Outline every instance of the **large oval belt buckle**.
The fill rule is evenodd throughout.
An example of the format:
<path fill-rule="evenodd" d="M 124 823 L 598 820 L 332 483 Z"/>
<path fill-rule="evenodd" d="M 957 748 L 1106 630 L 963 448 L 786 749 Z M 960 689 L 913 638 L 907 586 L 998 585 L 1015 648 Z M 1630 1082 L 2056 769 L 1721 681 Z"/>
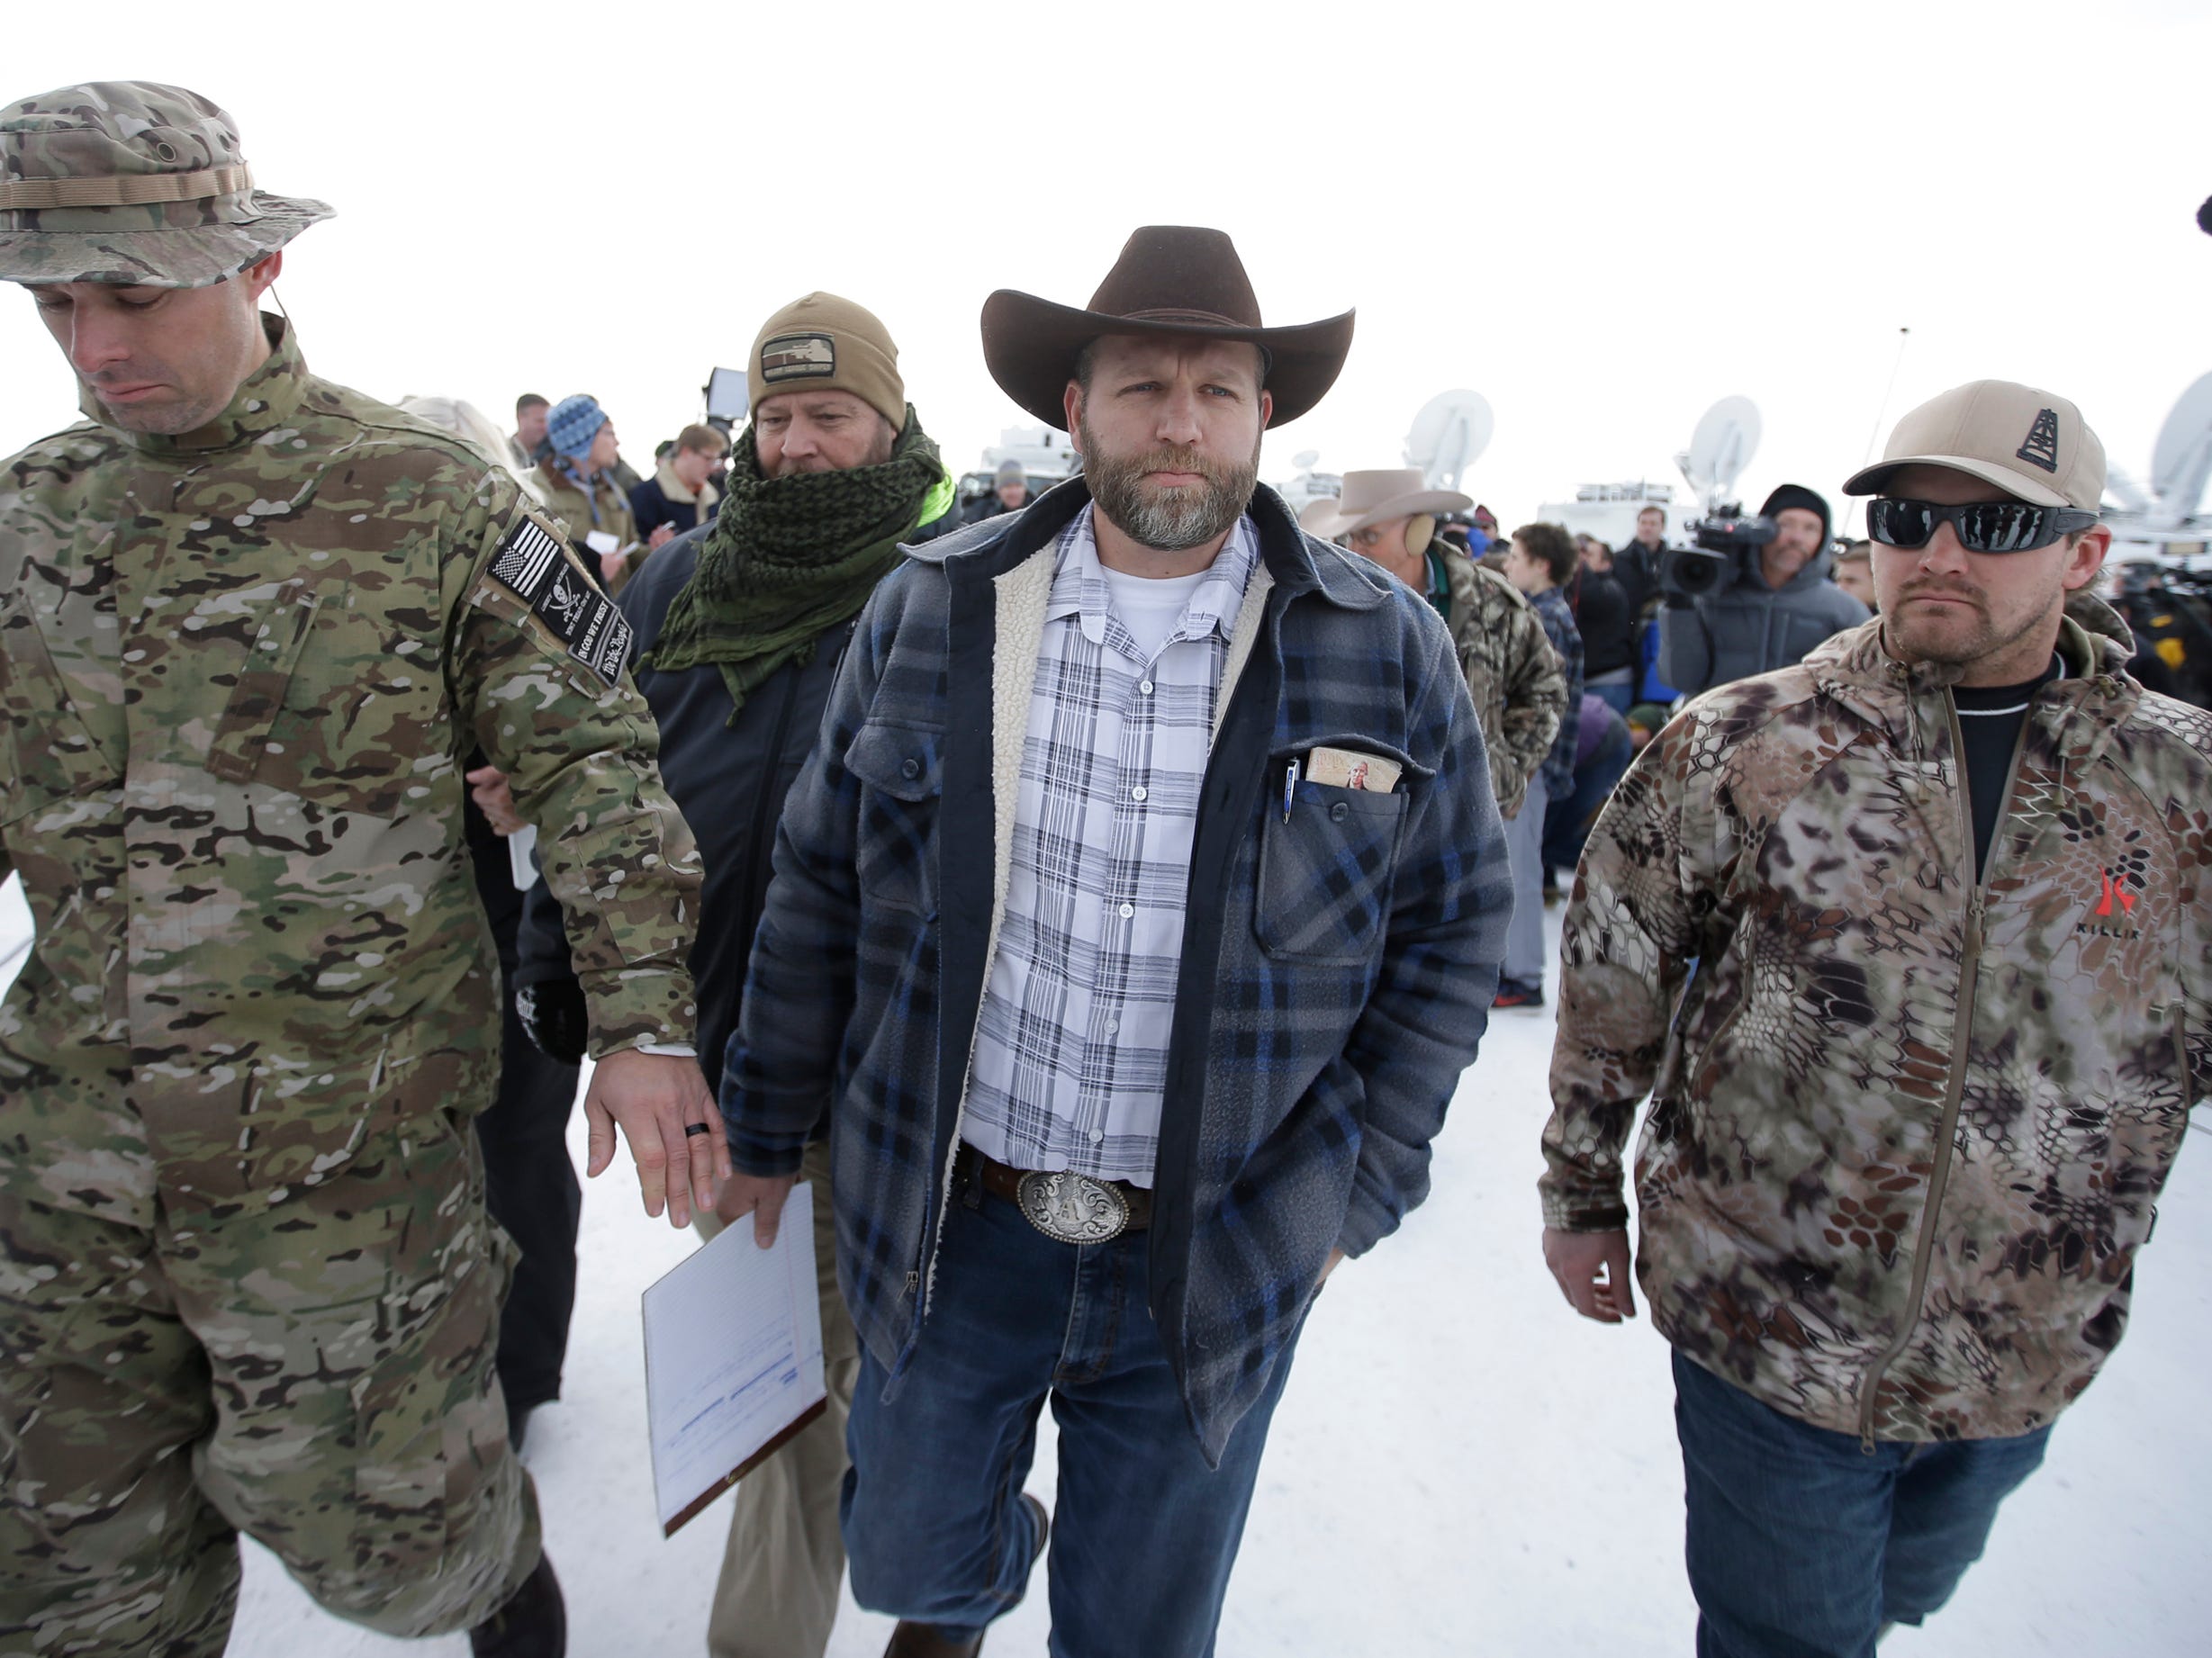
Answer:
<path fill-rule="evenodd" d="M 1126 1196 L 1113 1185 L 1071 1171 L 1033 1171 L 1024 1174 L 1017 1185 L 1017 1200 L 1023 1214 L 1035 1229 L 1056 1240 L 1075 1244 L 1096 1244 L 1112 1239 L 1126 1229 L 1130 1212 Z"/>

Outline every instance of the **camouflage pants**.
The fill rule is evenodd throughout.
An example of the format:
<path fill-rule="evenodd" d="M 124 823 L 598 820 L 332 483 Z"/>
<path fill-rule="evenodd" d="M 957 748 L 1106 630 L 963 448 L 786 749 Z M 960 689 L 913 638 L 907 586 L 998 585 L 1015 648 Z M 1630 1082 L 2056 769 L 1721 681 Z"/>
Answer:
<path fill-rule="evenodd" d="M 510 1248 L 483 1211 L 482 1165 L 467 1124 L 442 1112 L 371 1137 L 344 1170 L 278 1203 L 193 1211 L 165 1203 L 151 1231 L 51 1207 L 0 1184 L 0 1653 L 218 1655 L 225 1646 L 240 1580 L 236 1531 L 258 1538 L 330 1612 L 393 1635 L 424 1635 L 478 1623 L 506 1599 L 539 1554 L 535 1495 L 508 1446 L 492 1357 Z"/>

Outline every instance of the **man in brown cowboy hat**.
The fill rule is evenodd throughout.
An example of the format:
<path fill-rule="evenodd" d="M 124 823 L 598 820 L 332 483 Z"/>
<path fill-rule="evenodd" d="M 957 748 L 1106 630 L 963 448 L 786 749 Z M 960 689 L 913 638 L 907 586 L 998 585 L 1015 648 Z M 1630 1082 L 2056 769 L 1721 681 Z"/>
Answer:
<path fill-rule="evenodd" d="M 908 551 L 864 611 L 824 714 L 824 740 L 792 790 L 721 1094 L 737 1167 L 723 1212 L 777 1212 L 827 1101 L 841 1281 L 862 1345 L 843 1518 L 855 1599 L 901 1618 L 889 1651 L 905 1658 L 975 1653 L 989 1622 L 1019 1599 L 1048 1536 L 1043 1508 L 1021 1491 L 1046 1400 L 1060 1421 L 1060 1516 L 1051 1533 L 1053 1651 L 1069 1658 L 1148 1658 L 1209 1650 L 1269 1421 L 1304 1320 L 1328 1270 L 1372 1247 L 1427 1194 L 1429 1145 L 1485 1024 L 1509 904 L 1501 829 L 1478 724 L 1445 626 L 1414 592 L 1299 528 L 1278 496 L 1255 483 L 1262 430 L 1311 409 L 1336 378 L 1352 319 L 1269 329 L 1226 235 L 1157 226 L 1137 231 L 1086 309 L 1000 291 L 983 308 L 985 356 L 998 382 L 1028 413 L 1075 435 L 1086 471 L 1025 508 Z"/>
<path fill-rule="evenodd" d="M 1427 600 L 1448 623 L 1480 719 L 1501 813 L 1509 821 L 1519 812 L 1530 777 L 1549 753 L 1567 699 L 1565 677 L 1534 608 L 1504 578 L 1477 563 L 1436 532 L 1436 514 L 1466 512 L 1472 499 L 1456 491 L 1425 490 L 1421 471 L 1408 468 L 1345 473 L 1339 499 L 1311 501 L 1300 518 L 1304 528 L 1325 539 L 1338 541 L 1372 560 Z"/>
<path fill-rule="evenodd" d="M 80 383 L 86 420 L 0 464 L 0 861 L 19 872 L 38 925 L 34 953 L 0 1010 L 0 1649 L 213 1658 L 224 1649 L 238 1596 L 240 1529 L 264 1542 L 325 1608 L 393 1635 L 469 1629 L 477 1653 L 558 1654 L 564 1616 L 494 1378 L 494 1338 L 512 1247 L 488 1218 L 472 1115 L 492 1101 L 501 1048 L 500 977 L 464 849 L 464 761 L 474 748 L 506 773 L 564 906 L 591 1013 L 592 1173 L 607 1165 L 618 1121 L 637 1156 L 650 1213 L 711 1202 L 720 1126 L 689 1048 L 695 1016 L 685 962 L 700 873 L 689 834 L 657 779 L 650 716 L 620 670 L 627 630 L 518 484 L 456 439 L 307 371 L 288 326 L 258 310 L 291 239 L 330 210 L 255 189 L 230 115 L 182 87 L 113 81 L 66 88 L 0 108 L 0 279 L 24 284 Z"/>

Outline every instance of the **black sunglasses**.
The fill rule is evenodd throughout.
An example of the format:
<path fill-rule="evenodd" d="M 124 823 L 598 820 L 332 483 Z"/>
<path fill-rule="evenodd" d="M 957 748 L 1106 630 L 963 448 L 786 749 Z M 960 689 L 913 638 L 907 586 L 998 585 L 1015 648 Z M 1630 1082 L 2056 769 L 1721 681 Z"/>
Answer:
<path fill-rule="evenodd" d="M 2098 521 L 2098 513 L 2075 509 L 2053 509 L 2009 500 L 1947 506 L 1919 500 L 1874 498 L 1867 505 L 1867 530 L 1871 540 L 1907 550 L 1925 546 L 1940 523 L 1950 522 L 1962 546 L 1972 553 L 2007 554 L 2038 549 L 2070 533 L 2089 528 Z"/>

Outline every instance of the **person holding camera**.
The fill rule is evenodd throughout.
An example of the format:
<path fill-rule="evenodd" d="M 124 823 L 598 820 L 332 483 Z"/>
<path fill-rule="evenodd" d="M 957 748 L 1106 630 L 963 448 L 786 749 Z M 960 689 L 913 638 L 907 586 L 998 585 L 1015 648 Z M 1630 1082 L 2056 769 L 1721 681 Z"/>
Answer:
<path fill-rule="evenodd" d="M 1727 548 L 1673 552 L 1660 562 L 1660 581 L 1665 598 L 1659 618 L 1658 676 L 1685 697 L 1751 676 L 1793 665 L 1826 639 L 1869 619 L 1868 608 L 1828 581 L 1829 508 L 1822 496 L 1801 486 L 1785 483 L 1773 491 L 1758 514 L 1774 526 L 1769 539 L 1738 543 Z M 1715 573 L 1710 562 L 1717 557 L 1723 561 Z"/>

